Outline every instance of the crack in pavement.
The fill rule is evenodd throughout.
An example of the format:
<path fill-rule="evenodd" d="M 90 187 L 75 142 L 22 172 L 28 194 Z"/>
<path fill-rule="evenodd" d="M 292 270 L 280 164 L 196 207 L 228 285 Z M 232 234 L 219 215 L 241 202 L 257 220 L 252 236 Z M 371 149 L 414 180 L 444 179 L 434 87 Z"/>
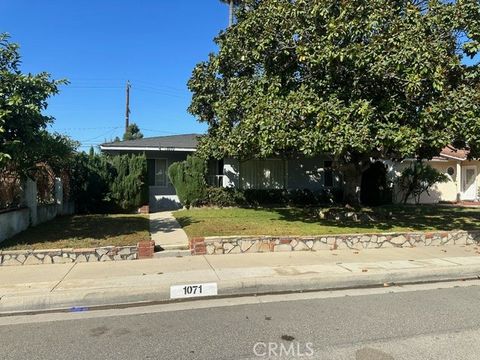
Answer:
<path fill-rule="evenodd" d="M 74 262 L 70 269 L 66 272 L 64 276 L 56 283 L 50 291 L 50 293 L 52 293 L 68 275 L 77 264 L 78 263 Z"/>

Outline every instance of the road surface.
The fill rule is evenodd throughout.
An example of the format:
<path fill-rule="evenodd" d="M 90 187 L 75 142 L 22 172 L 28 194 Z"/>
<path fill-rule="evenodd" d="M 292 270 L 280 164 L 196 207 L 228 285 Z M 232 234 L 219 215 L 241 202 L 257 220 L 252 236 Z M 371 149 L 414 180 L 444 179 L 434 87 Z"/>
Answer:
<path fill-rule="evenodd" d="M 2 359 L 222 359 L 362 359 L 368 360 L 413 359 L 480 359 L 480 281 L 409 287 L 346 291 L 213 300 L 75 313 L 0 317 L 0 355 Z"/>

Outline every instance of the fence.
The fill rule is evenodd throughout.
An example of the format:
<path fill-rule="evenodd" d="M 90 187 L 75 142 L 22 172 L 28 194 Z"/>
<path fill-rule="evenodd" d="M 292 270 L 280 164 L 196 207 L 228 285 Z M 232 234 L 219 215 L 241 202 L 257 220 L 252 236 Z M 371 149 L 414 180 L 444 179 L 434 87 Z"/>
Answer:
<path fill-rule="evenodd" d="M 19 177 L 14 173 L 6 171 L 0 171 L 0 209 L 14 208 L 18 208 L 22 200 L 22 185 Z"/>
<path fill-rule="evenodd" d="M 0 242 L 11 237 L 20 232 L 25 230 L 30 226 L 34 226 L 52 219 L 59 215 L 74 214 L 74 204 L 70 201 L 65 201 L 63 191 L 63 184 L 61 178 L 54 178 L 52 202 L 46 204 L 42 202 L 42 197 L 38 191 L 37 184 L 34 180 L 29 179 L 20 186 L 20 200 L 16 206 L 6 209 L 0 211 Z"/>

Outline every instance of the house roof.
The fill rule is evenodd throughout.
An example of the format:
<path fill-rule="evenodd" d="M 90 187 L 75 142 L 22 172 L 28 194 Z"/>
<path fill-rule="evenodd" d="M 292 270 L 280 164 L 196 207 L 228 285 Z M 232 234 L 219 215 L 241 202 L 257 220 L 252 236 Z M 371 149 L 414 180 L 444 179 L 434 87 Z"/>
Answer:
<path fill-rule="evenodd" d="M 448 145 L 441 151 L 440 156 L 443 157 L 456 160 L 460 160 L 462 161 L 467 159 L 469 152 L 469 150 L 465 149 L 457 149 L 454 147 L 450 145 Z"/>
<path fill-rule="evenodd" d="M 100 146 L 101 150 L 148 150 L 181 151 L 195 151 L 198 143 L 198 138 L 201 134 L 181 134 L 179 135 L 175 135 L 152 137 L 133 140 L 105 143 Z"/>

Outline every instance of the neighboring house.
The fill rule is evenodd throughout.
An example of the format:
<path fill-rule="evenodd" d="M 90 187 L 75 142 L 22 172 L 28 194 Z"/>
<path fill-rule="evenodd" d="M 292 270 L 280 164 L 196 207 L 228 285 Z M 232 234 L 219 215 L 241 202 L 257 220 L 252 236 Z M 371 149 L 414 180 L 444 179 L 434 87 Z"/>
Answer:
<path fill-rule="evenodd" d="M 431 166 L 448 177 L 448 181 L 444 183 L 439 183 L 433 186 L 429 191 L 429 195 L 425 193 L 420 196 L 420 203 L 456 202 L 467 201 L 465 202 L 475 201 L 479 201 L 478 185 L 480 184 L 480 161 L 476 160 L 467 160 L 468 154 L 468 150 L 460 150 L 448 145 L 443 149 L 439 155 L 428 161 Z M 391 178 L 398 176 L 405 167 L 409 166 L 412 160 L 406 160 L 398 164 L 389 163 L 389 167 Z"/>
<path fill-rule="evenodd" d="M 244 189 L 308 189 L 314 191 L 324 189 L 342 188 L 342 181 L 340 175 L 334 171 L 332 158 L 328 156 L 321 156 L 312 158 L 301 157 L 289 159 L 283 159 L 273 158 L 269 159 L 240 161 L 230 158 L 208 161 L 207 182 L 212 186 L 234 187 Z M 150 211 L 156 211 L 169 208 L 176 208 L 180 206 L 175 190 L 168 178 L 167 171 L 169 166 L 174 162 L 185 160 L 188 155 L 196 151 L 198 134 L 184 134 L 180 135 L 163 136 L 102 144 L 101 149 L 104 153 L 113 154 L 145 153 L 147 158 L 149 186 L 149 199 Z M 478 201 L 479 170 L 480 162 L 466 160 L 468 153 L 463 150 L 457 150 L 452 147 L 446 147 L 439 156 L 429 161 L 430 165 L 449 177 L 449 182 L 437 184 L 429 191 L 430 195 L 422 194 L 421 203 L 436 203 L 440 201 L 450 202 L 465 201 Z M 395 179 L 405 167 L 409 166 L 410 161 L 406 160 L 400 163 L 385 162 L 391 180 Z"/>

